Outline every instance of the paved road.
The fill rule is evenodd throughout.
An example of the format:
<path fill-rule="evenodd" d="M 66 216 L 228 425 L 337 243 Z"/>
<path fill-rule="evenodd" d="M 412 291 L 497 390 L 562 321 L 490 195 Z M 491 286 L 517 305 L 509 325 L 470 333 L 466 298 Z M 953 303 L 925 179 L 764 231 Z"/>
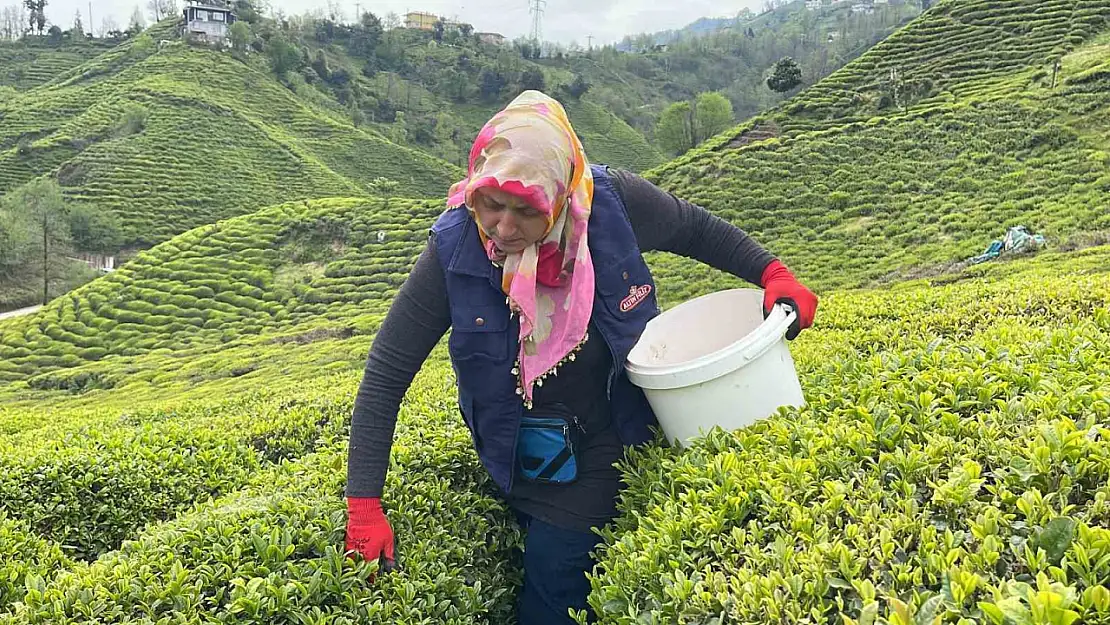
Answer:
<path fill-rule="evenodd" d="M 0 312 L 0 320 L 8 318 L 21 316 L 34 313 L 42 307 L 41 305 L 37 305 L 6 312 Z"/>

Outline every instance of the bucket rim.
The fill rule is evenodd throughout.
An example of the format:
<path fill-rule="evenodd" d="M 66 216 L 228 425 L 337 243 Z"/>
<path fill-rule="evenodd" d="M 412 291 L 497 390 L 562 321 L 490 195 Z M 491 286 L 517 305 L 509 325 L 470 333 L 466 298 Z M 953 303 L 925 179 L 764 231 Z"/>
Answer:
<path fill-rule="evenodd" d="M 738 370 L 761 356 L 782 340 L 786 333 L 797 317 L 797 312 L 788 305 L 781 303 L 776 303 L 764 321 L 741 339 L 712 352 L 678 363 L 656 365 L 645 363 L 636 363 L 630 357 L 626 359 L 625 367 L 631 381 L 638 387 L 654 390 L 667 390 L 692 386 L 710 381 Z M 708 294 L 688 301 L 667 311 L 671 312 L 687 305 L 712 296 L 735 291 L 763 291 L 758 289 L 729 289 Z M 743 360 L 737 364 L 732 361 Z"/>

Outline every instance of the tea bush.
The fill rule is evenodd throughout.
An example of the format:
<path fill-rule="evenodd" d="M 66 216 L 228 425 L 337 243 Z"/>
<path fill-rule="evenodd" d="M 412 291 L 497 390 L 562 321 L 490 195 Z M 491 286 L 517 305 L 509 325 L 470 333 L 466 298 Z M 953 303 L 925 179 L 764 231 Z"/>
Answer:
<path fill-rule="evenodd" d="M 234 399 L 197 402 L 174 402 L 139 410 L 107 409 L 60 411 L 48 425 L 28 419 L 8 422 L 0 456 L 0 513 L 24 521 L 40 535 L 63 547 L 67 556 L 89 560 L 118 546 L 121 541 L 150 523 L 170 518 L 196 502 L 237 490 L 265 465 L 299 457 L 344 431 L 349 417 L 351 396 L 318 391 L 309 395 L 312 383 L 296 391 L 256 390 Z"/>
<path fill-rule="evenodd" d="M 633 454 L 623 468 L 630 486 L 621 500 L 622 518 L 607 530 L 590 602 L 607 623 L 841 622 L 846 623 L 1033 623 L 1110 622 L 1110 357 L 1100 346 L 1110 344 L 1110 275 L 1106 249 L 1067 261 L 1056 259 L 999 280 L 972 279 L 945 286 L 839 295 L 829 299 L 819 329 L 795 348 L 808 404 L 731 434 L 717 430 L 684 451 L 654 446 Z"/>
<path fill-rule="evenodd" d="M 27 574 L 26 589 L 12 610 L 11 623 L 54 623 L 113 622 L 136 619 L 170 623 L 203 622 L 254 623 L 510 623 L 514 588 L 520 581 L 519 562 L 520 534 L 503 503 L 491 496 L 493 485 L 471 450 L 471 440 L 452 405 L 446 367 L 440 364 L 418 379 L 400 419 L 385 501 L 398 541 L 399 572 L 375 574 L 377 563 L 347 561 L 342 553 L 346 517 L 342 496 L 345 461 L 343 444 L 260 473 L 244 490 L 203 505 L 173 521 L 152 528 L 95 562 L 57 573 L 52 581 Z M 342 385 L 348 388 L 358 379 L 345 375 Z"/>

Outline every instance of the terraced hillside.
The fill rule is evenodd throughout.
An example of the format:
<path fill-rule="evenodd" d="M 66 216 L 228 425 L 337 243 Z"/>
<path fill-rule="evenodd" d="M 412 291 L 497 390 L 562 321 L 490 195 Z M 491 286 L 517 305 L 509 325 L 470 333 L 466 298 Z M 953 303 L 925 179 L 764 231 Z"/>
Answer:
<path fill-rule="evenodd" d="M 782 107 L 709 141 L 705 146 L 648 174 L 667 189 L 702 204 L 759 236 L 819 287 L 852 286 L 914 273 L 938 265 L 948 265 L 978 253 L 1011 226 L 1023 224 L 1059 245 L 1080 234 L 1110 230 L 1105 201 L 1110 185 L 1110 9 L 1109 1 L 960 0 L 943 2 L 884 43 Z M 936 93 L 900 110 L 876 111 L 873 106 L 891 67 L 899 67 L 904 80 L 933 83 Z M 1061 62 L 1053 85 L 1053 67 Z"/>
<path fill-rule="evenodd" d="M 92 39 L 77 43 L 55 46 L 42 42 L 22 42 L 17 45 L 6 42 L 0 42 L 0 87 L 9 87 L 22 91 L 44 84 L 59 75 L 107 51 L 116 44 L 102 39 Z"/>
<path fill-rule="evenodd" d="M 119 357 L 169 353 L 184 367 L 201 352 L 225 349 L 243 340 L 274 339 L 275 335 L 338 326 L 337 333 L 370 332 L 426 241 L 428 227 L 442 209 L 442 200 L 430 201 L 338 199 L 286 204 L 190 231 L 142 253 L 119 270 L 51 302 L 41 313 L 0 325 L 0 375 L 6 380 L 29 380 L 32 387 L 79 389 L 123 383 L 131 378 L 132 367 L 120 367 Z M 196 382 L 226 374 L 217 367 L 201 373 Z M 69 371 L 91 361 L 98 364 Z"/>
<path fill-rule="evenodd" d="M 461 172 L 455 167 L 415 150 L 395 145 L 372 131 L 356 128 L 341 117 L 307 104 L 270 77 L 227 55 L 174 42 L 148 53 L 138 51 L 129 41 L 61 75 L 49 83 L 0 104 L 0 193 L 41 175 L 56 175 L 70 201 L 89 203 L 119 215 L 129 244 L 146 246 L 190 228 L 285 201 L 329 196 L 370 194 L 368 184 L 380 176 L 395 180 L 412 196 L 438 196 Z"/>

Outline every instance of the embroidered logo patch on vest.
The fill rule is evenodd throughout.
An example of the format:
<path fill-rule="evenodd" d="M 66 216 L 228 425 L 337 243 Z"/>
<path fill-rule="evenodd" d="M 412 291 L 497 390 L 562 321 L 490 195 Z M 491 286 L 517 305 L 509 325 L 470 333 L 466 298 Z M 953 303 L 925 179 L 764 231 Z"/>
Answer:
<path fill-rule="evenodd" d="M 645 300 L 649 296 L 652 291 L 652 285 L 643 285 L 630 287 L 629 295 L 620 302 L 620 311 L 627 313 Z"/>

